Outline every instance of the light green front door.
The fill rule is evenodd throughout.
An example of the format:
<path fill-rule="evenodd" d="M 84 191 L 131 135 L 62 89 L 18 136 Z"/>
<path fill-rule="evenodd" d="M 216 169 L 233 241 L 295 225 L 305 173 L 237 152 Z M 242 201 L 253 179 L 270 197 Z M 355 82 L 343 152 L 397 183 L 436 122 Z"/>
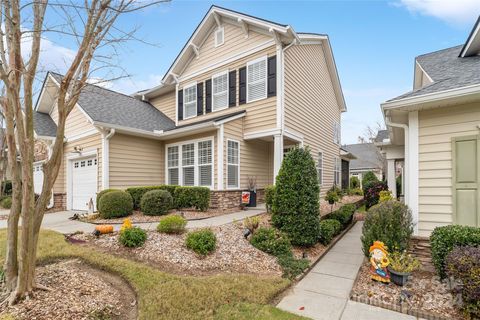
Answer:
<path fill-rule="evenodd" d="M 473 226 L 480 226 L 480 199 L 479 195 L 480 155 L 480 136 L 455 137 L 452 142 L 453 174 L 453 196 L 454 224 Z"/>

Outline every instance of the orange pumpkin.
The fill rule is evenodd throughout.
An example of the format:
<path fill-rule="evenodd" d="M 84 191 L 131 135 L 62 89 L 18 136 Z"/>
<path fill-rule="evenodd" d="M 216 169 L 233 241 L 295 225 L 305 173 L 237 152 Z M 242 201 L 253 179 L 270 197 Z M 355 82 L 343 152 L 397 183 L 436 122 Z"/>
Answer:
<path fill-rule="evenodd" d="M 113 231 L 113 225 L 99 225 L 95 227 L 96 232 L 97 231 L 101 233 L 99 234 L 105 234 L 114 232 Z"/>

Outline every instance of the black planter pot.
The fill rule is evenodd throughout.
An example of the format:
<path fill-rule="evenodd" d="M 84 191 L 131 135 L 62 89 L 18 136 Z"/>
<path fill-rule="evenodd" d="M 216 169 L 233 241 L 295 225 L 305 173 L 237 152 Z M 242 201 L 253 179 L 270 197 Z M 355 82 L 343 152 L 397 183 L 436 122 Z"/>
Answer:
<path fill-rule="evenodd" d="M 390 268 L 387 269 L 389 270 L 391 277 L 391 281 L 395 284 L 400 286 L 404 286 L 407 282 L 410 275 L 410 273 L 406 273 L 400 272 L 395 271 Z"/>
<path fill-rule="evenodd" d="M 257 196 L 255 191 L 250 191 L 250 200 L 248 206 L 249 207 L 256 207 L 257 205 Z"/>
<path fill-rule="evenodd" d="M 332 205 L 336 202 L 333 200 L 328 200 L 328 202 L 331 206 Z"/>

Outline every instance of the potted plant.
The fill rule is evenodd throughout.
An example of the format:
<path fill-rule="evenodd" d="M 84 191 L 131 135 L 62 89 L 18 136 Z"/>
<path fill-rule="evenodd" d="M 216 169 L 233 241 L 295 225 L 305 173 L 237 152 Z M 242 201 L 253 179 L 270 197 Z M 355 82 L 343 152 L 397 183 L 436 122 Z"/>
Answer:
<path fill-rule="evenodd" d="M 389 257 L 390 263 L 388 267 L 391 277 L 392 282 L 400 286 L 405 285 L 411 273 L 412 272 L 420 268 L 421 264 L 418 259 L 409 254 L 405 251 L 401 252 L 393 252 Z"/>
<path fill-rule="evenodd" d="M 325 199 L 331 206 L 331 212 L 333 209 L 333 205 L 340 200 L 340 197 L 337 191 L 333 186 L 331 189 L 327 191 L 325 198 Z"/>
<path fill-rule="evenodd" d="M 251 207 L 256 207 L 257 205 L 257 195 L 256 191 L 257 187 L 257 181 L 256 177 L 248 177 L 248 189 L 250 193 L 250 200 L 248 205 L 246 206 Z"/>

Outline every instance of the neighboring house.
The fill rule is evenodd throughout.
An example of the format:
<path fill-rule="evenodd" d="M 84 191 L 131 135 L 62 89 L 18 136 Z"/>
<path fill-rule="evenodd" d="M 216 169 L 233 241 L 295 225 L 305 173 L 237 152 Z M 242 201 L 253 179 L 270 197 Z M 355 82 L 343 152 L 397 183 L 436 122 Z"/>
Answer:
<path fill-rule="evenodd" d="M 380 143 L 386 154 L 389 169 L 395 167 L 394 163 L 398 160 L 405 161 L 405 171 L 404 182 L 405 201 L 412 211 L 415 227 L 415 233 L 421 236 L 428 236 L 435 227 L 453 224 L 480 226 L 480 197 L 479 193 L 480 173 L 480 34 L 480 17 L 465 43 L 466 44 L 418 56 L 415 60 L 414 87 L 412 91 L 386 102 L 381 105 L 389 133 Z M 389 170 L 388 175 L 389 189 L 395 189 L 394 170 Z"/>
<path fill-rule="evenodd" d="M 362 183 L 363 176 L 365 173 L 370 171 L 374 173 L 380 181 L 383 179 L 384 158 L 377 148 L 374 143 L 363 143 L 359 144 L 355 144 L 345 145 L 342 147 L 357 158 L 350 161 L 350 177 L 356 176 Z"/>
<path fill-rule="evenodd" d="M 273 184 L 285 153 L 293 146 L 309 146 L 317 165 L 323 193 L 335 183 L 340 185 L 340 128 L 341 114 L 346 108 L 330 44 L 326 35 L 295 32 L 291 26 L 276 23 L 218 7 L 212 6 L 181 51 L 158 86 L 137 93 L 132 97 L 89 84 L 82 92 L 78 104 L 67 119 L 63 167 L 55 184 L 54 192 L 57 205 L 64 203 L 68 209 L 86 209 L 86 203 L 99 191 L 106 188 L 125 188 L 133 186 L 168 184 L 209 187 L 212 191 L 212 207 L 238 206 L 241 191 L 247 188 L 249 178 L 255 178 L 261 194 L 266 185 Z M 49 72 L 37 106 L 35 128 L 38 139 L 51 142 L 56 130 L 56 117 L 55 94 L 62 76 Z"/>

